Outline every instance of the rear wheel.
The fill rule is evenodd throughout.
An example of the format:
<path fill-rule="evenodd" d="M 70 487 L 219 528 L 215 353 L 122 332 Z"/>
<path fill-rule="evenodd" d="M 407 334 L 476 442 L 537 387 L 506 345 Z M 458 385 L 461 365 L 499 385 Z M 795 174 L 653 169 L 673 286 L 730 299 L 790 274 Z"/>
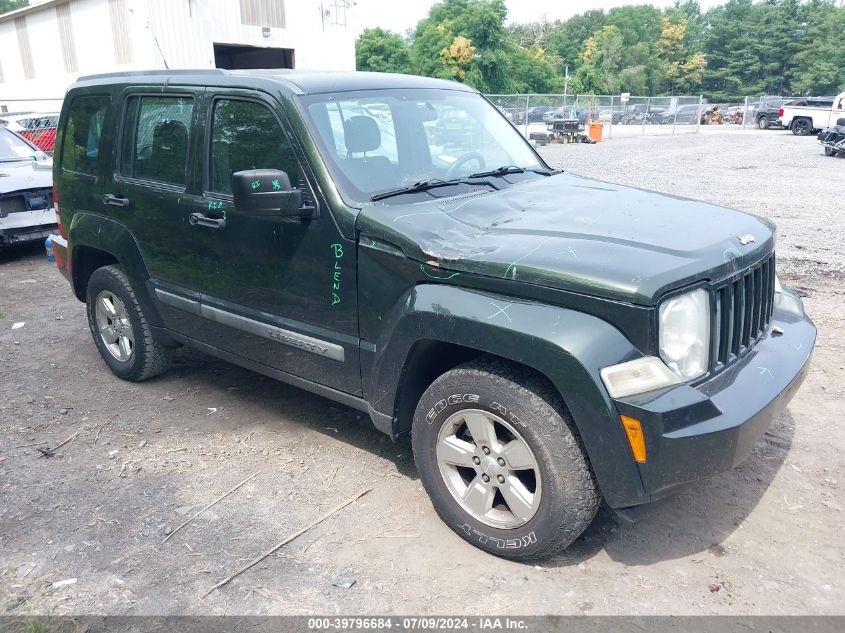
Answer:
<path fill-rule="evenodd" d="M 523 370 L 492 359 L 470 362 L 444 374 L 427 389 L 417 407 L 412 432 L 413 449 L 421 480 L 437 512 L 447 525 L 468 542 L 492 554 L 518 560 L 534 560 L 551 556 L 570 545 L 592 521 L 601 499 L 574 424 L 555 391 L 539 378 Z"/>
<path fill-rule="evenodd" d="M 769 128 L 770 124 L 769 118 L 765 115 L 763 115 L 758 118 L 757 122 L 758 128 L 763 130 Z"/>
<path fill-rule="evenodd" d="M 155 340 L 135 294 L 121 267 L 112 265 L 97 269 L 88 281 L 86 305 L 89 326 L 96 345 L 103 359 L 115 375 L 125 380 L 141 381 L 164 372 L 170 365 L 172 350 L 163 346 Z"/>
<path fill-rule="evenodd" d="M 812 133 L 812 123 L 810 119 L 806 118 L 800 118 L 793 121 L 791 128 L 794 135 L 802 136 L 806 136 Z"/>

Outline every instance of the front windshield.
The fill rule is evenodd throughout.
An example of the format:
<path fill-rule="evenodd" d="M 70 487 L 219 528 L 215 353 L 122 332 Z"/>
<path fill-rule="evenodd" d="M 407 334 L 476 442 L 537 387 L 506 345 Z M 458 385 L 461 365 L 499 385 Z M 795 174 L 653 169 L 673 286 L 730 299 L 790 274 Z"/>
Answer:
<path fill-rule="evenodd" d="M 543 169 L 535 153 L 520 134 L 496 108 L 476 93 L 450 90 L 378 90 L 310 95 L 302 98 L 305 113 L 326 163 L 347 198 L 357 201 L 368 201 L 376 194 L 432 180 L 452 180 L 499 168 Z"/>
<path fill-rule="evenodd" d="M 40 152 L 31 146 L 7 129 L 0 127 L 0 161 L 4 161 L 28 159 L 36 158 Z"/>

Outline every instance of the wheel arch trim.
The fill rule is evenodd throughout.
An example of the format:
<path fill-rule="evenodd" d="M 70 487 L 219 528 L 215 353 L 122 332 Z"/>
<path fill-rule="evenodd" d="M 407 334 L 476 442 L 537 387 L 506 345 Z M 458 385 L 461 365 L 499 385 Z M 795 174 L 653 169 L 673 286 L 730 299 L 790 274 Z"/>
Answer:
<path fill-rule="evenodd" d="M 583 312 L 441 284 L 421 284 L 410 289 L 400 300 L 382 328 L 368 376 L 368 399 L 373 409 L 391 417 L 393 437 L 403 434 L 408 423 L 399 416 L 404 384 L 415 345 L 421 341 L 441 342 L 493 356 L 528 367 L 548 379 L 560 395 L 573 417 L 602 491 L 609 504 L 627 505 L 648 500 L 614 406 L 602 384 L 599 373 L 600 368 L 641 357 L 641 353 L 610 323 Z"/>

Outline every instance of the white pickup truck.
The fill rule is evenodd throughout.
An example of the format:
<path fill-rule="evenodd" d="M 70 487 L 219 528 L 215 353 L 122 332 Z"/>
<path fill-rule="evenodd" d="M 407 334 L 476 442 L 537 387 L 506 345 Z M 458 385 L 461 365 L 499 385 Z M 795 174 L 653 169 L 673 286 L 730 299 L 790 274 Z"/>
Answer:
<path fill-rule="evenodd" d="M 779 121 L 784 128 L 791 129 L 793 134 L 801 136 L 809 135 L 814 131 L 829 127 L 835 124 L 838 118 L 845 116 L 845 91 L 834 98 L 832 106 L 819 104 L 815 105 L 810 104 L 802 106 L 785 104 L 779 111 Z"/>

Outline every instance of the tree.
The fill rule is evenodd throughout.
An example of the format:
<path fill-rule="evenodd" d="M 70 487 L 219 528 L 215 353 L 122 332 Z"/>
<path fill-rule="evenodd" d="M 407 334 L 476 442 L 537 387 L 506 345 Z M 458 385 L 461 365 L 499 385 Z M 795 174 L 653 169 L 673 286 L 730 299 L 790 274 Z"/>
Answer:
<path fill-rule="evenodd" d="M 553 54 L 558 60 L 558 72 L 563 74 L 567 65 L 574 75 L 582 63 L 582 56 L 587 40 L 595 33 L 605 26 L 606 17 L 603 11 L 594 9 L 574 16 L 565 22 L 556 24 L 549 35 L 547 50 Z"/>
<path fill-rule="evenodd" d="M 585 91 L 595 94 L 615 94 L 620 92 L 621 84 L 619 74 L 624 53 L 624 41 L 618 27 L 607 25 L 588 39 L 581 57 L 582 63 L 578 70 L 577 76 Z"/>
<path fill-rule="evenodd" d="M 0 0 L 0 14 L 2 14 L 19 9 L 26 7 L 29 3 L 29 0 Z"/>
<path fill-rule="evenodd" d="M 821 94 L 834 95 L 845 90 L 845 47 L 841 41 L 845 31 L 845 7 L 836 7 L 829 0 L 816 0 L 808 5 L 807 10 L 808 26 L 806 36 L 800 43 L 799 50 L 795 56 L 795 68 L 792 73 L 792 88 L 794 92 L 808 94 Z"/>
<path fill-rule="evenodd" d="M 663 73 L 668 83 L 668 91 L 674 95 L 676 91 L 681 93 L 694 91 L 701 82 L 706 64 L 706 58 L 702 52 L 689 52 L 686 42 L 687 20 L 681 15 L 674 15 L 675 23 L 667 16 L 662 17 L 662 33 L 657 43 L 660 59 L 664 65 Z"/>
<path fill-rule="evenodd" d="M 399 34 L 379 28 L 364 29 L 356 42 L 356 70 L 364 71 L 406 73 L 410 71 L 410 49 L 406 41 Z"/>

